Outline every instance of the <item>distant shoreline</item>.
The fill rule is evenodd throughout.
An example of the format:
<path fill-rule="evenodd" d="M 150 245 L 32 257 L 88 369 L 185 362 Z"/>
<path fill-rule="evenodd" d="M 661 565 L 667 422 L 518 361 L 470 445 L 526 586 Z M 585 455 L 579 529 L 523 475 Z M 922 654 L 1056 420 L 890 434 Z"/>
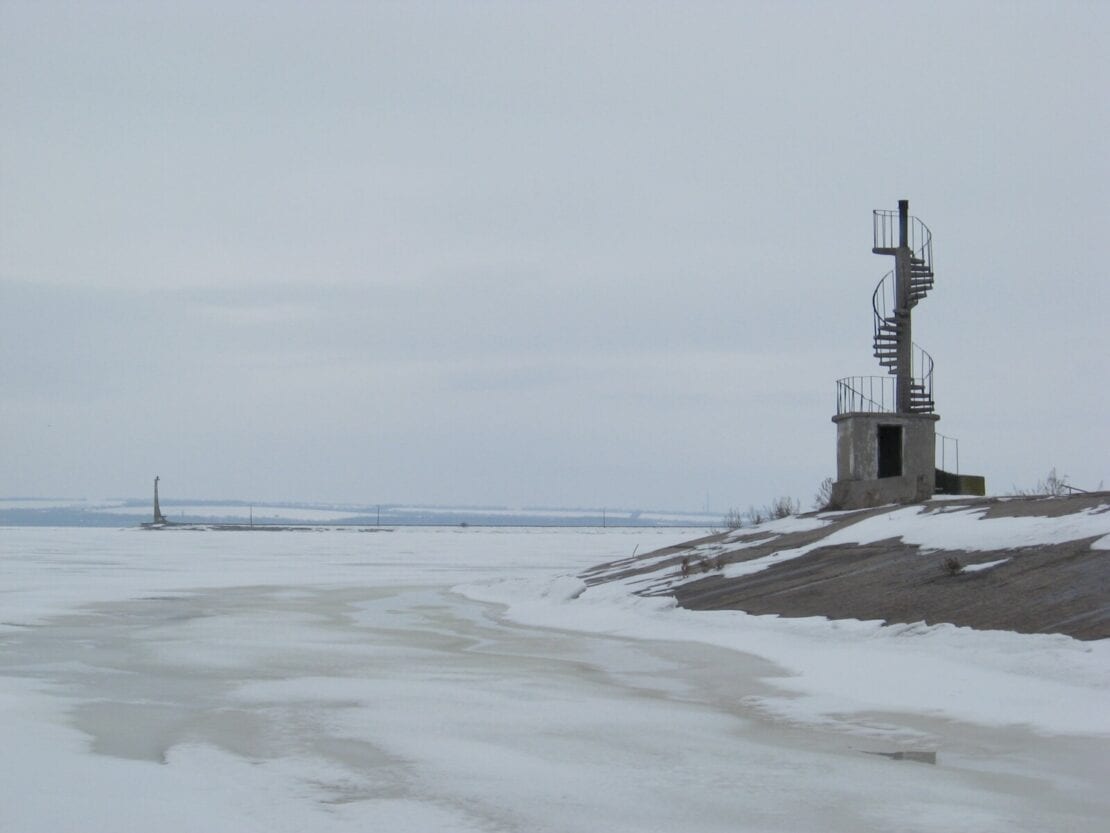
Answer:
<path fill-rule="evenodd" d="M 517 510 L 498 506 L 425 506 L 409 504 L 356 505 L 352 504 L 252 504 L 239 501 L 201 501 L 169 500 L 161 503 L 163 517 L 169 526 L 198 525 L 231 529 L 248 528 L 261 526 L 290 528 L 435 526 L 456 527 L 569 527 L 586 528 L 633 527 L 706 529 L 721 526 L 722 514 L 658 510 L 523 507 Z M 0 498 L 0 526 L 111 527 L 153 527 L 151 506 L 148 500 L 128 499 L 94 501 L 78 499 Z"/>

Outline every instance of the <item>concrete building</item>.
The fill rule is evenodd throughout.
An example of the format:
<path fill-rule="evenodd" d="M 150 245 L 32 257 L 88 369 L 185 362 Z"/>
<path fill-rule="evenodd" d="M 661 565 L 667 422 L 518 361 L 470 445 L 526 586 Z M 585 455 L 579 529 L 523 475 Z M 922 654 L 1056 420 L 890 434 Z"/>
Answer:
<path fill-rule="evenodd" d="M 887 371 L 886 376 L 854 376 L 837 380 L 837 393 L 837 479 L 833 486 L 830 507 L 847 509 L 927 500 L 938 490 L 961 494 L 984 494 L 984 479 L 939 471 L 936 466 L 936 415 L 933 397 L 933 361 L 930 355 L 912 341 L 912 311 L 934 288 L 932 232 L 918 218 L 909 216 L 907 200 L 901 200 L 897 211 L 877 210 L 873 213 L 873 253 L 894 257 L 894 268 L 880 280 L 873 293 L 873 354 Z"/>

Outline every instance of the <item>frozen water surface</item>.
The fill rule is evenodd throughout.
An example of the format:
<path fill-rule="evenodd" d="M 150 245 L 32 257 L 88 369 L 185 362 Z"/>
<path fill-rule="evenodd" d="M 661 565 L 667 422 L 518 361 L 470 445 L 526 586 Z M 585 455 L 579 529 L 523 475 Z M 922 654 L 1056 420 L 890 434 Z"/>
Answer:
<path fill-rule="evenodd" d="M 935 629 L 876 630 L 875 625 L 692 614 L 653 600 L 629 600 L 621 587 L 585 590 L 570 576 L 591 565 L 696 537 L 692 530 L 575 530 L 405 529 L 376 533 L 329 531 L 270 533 L 8 528 L 0 530 L 0 831 L 342 831 L 360 829 L 415 831 L 928 831 L 1099 830 L 1110 808 L 1101 788 L 1110 746 L 1101 710 L 1107 690 L 1105 645 Z M 975 666 L 974 689 L 963 694 L 949 681 L 910 678 L 914 698 L 890 684 L 889 648 L 928 670 Z M 936 766 L 873 753 L 937 752 Z"/>

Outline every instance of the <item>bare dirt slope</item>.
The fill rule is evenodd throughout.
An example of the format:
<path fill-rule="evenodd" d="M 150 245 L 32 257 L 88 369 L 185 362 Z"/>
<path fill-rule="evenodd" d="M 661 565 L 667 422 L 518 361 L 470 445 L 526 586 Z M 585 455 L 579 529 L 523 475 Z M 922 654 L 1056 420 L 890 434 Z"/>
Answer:
<path fill-rule="evenodd" d="M 981 498 L 935 501 L 921 505 L 921 513 L 961 512 L 969 516 L 967 545 L 927 548 L 904 541 L 898 525 L 904 506 L 800 517 L 829 522 L 818 529 L 772 533 L 773 525 L 737 530 L 595 568 L 583 576 L 587 584 L 637 578 L 636 591 L 648 595 L 672 594 L 682 607 L 705 610 L 732 609 L 793 617 L 820 616 L 906 623 L 919 621 L 1032 633 L 1060 633 L 1087 640 L 1110 638 L 1110 550 L 1091 547 L 1104 533 L 1064 540 L 1072 528 L 1078 535 L 1106 525 L 1091 516 L 1110 518 L 1110 491 L 1067 497 Z M 1036 543 L 983 550 L 975 535 L 976 519 L 1046 518 L 1040 529 L 1059 527 L 1055 544 Z M 849 544 L 852 525 L 886 514 L 891 517 L 890 537 Z M 771 557 L 771 565 L 745 576 L 738 564 Z M 977 572 L 965 568 L 1004 559 L 1004 563 Z M 954 574 L 945 565 L 954 558 L 966 569 Z M 787 551 L 808 545 L 813 547 L 799 556 Z M 820 544 L 834 534 L 839 543 Z M 1020 539 L 1021 521 L 1013 525 Z"/>

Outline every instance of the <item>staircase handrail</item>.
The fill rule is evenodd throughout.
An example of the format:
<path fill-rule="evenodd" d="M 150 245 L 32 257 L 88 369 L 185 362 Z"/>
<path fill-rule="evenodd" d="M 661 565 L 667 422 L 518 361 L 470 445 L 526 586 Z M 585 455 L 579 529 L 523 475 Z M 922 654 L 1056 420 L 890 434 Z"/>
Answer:
<path fill-rule="evenodd" d="M 896 306 L 894 270 L 885 275 L 877 284 L 872 296 L 873 316 L 873 335 L 877 336 L 880 332 L 880 326 L 889 316 L 888 312 L 893 312 Z M 890 305 L 888 310 L 888 299 Z M 883 308 L 880 310 L 880 303 Z"/>
<path fill-rule="evenodd" d="M 911 376 L 912 384 L 921 385 L 925 400 L 933 402 L 933 378 L 934 362 L 930 354 L 914 342 L 912 346 L 911 357 Z"/>
<path fill-rule="evenodd" d="M 915 342 L 912 343 L 913 350 L 911 368 L 911 376 L 922 379 L 928 379 L 931 387 L 934 364 L 933 360 L 930 354 L 922 348 Z"/>

